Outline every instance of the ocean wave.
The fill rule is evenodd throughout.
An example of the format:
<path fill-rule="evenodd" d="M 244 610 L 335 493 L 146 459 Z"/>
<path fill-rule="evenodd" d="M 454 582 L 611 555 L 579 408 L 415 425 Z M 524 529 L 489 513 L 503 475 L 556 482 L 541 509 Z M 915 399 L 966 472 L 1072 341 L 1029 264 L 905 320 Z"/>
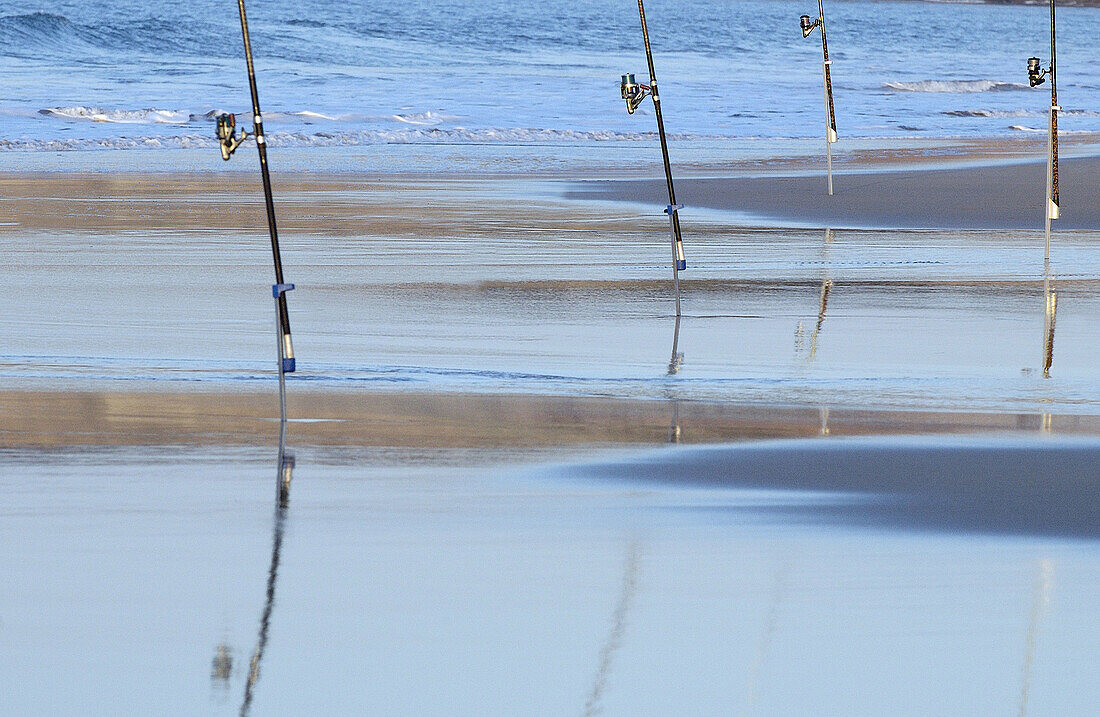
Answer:
<path fill-rule="evenodd" d="M 392 115 L 393 119 L 406 124 L 426 126 L 437 126 L 447 121 L 452 121 L 460 119 L 456 116 L 448 115 L 437 112 L 428 111 L 421 113 L 401 113 Z"/>
<path fill-rule="evenodd" d="M 1040 112 L 1025 110 L 952 110 L 940 112 L 944 115 L 960 117 L 1010 118 L 1033 117 L 1040 116 Z"/>
<path fill-rule="evenodd" d="M 338 121 L 342 118 L 338 116 L 332 116 L 321 113 L 308 110 L 285 113 L 291 116 L 301 117 L 309 119 L 320 119 L 334 121 Z"/>
<path fill-rule="evenodd" d="M 82 42 L 86 39 L 81 29 L 64 16 L 45 12 L 0 16 L 0 45 L 5 48 L 4 53 L 17 52 L 26 53 L 40 47 L 47 46 L 59 47 L 65 44 L 70 44 L 75 41 Z"/>
<path fill-rule="evenodd" d="M 97 107 L 73 106 L 75 107 L 58 107 L 39 110 L 40 114 L 74 120 L 84 120 L 98 122 L 128 124 L 185 124 L 191 121 L 192 116 L 188 111 L 178 110 L 144 109 L 136 110 L 106 109 Z"/>
<path fill-rule="evenodd" d="M 885 83 L 882 88 L 905 92 L 928 93 L 976 93 L 1028 89 L 1028 85 L 1019 83 L 1005 82 L 1000 82 L 992 80 L 925 80 L 921 81 L 904 82 L 898 81 Z"/>
<path fill-rule="evenodd" d="M 529 128 L 451 129 L 427 128 L 409 128 L 397 130 L 367 130 L 313 133 L 280 131 L 265 133 L 271 147 L 315 147 L 393 144 L 488 144 L 499 143 L 536 144 L 606 142 L 652 142 L 657 140 L 656 132 L 627 133 L 602 130 L 595 131 Z M 218 142 L 211 133 L 180 135 L 133 137 L 41 139 L 0 139 L 0 151 L 57 151 L 214 148 Z M 717 136 L 686 134 L 669 134 L 669 140 L 686 141 L 722 138 Z"/>
<path fill-rule="evenodd" d="M 1008 118 L 1045 117 L 1048 113 L 1047 109 L 1039 110 L 1020 110 L 958 110 L 944 111 L 940 114 L 949 116 L 968 117 Z M 1100 112 L 1089 110 L 1062 110 L 1058 115 L 1065 116 L 1093 118 L 1100 117 Z"/>
<path fill-rule="evenodd" d="M 1031 127 L 1024 125 L 1013 125 L 1008 128 L 1014 131 L 1030 133 L 1042 133 L 1044 134 L 1048 132 L 1048 127 Z M 1060 128 L 1058 131 L 1058 136 L 1079 135 L 1094 135 L 1098 134 L 1095 130 L 1068 130 Z"/>

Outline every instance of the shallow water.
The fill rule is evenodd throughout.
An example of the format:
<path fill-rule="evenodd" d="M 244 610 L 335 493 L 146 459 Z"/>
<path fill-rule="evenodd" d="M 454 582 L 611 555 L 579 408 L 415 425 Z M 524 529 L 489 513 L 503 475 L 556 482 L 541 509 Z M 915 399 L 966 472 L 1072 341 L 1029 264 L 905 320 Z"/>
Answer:
<path fill-rule="evenodd" d="M 798 405 L 1095 414 L 1100 401 L 1093 374 L 1100 280 L 1093 232 L 1058 232 L 1052 261 L 1058 308 L 1051 378 L 1041 379 L 1045 303 L 1041 273 L 1041 236 L 1026 231 L 838 231 L 756 228 L 715 212 L 684 220 L 689 270 L 683 274 L 683 316 L 677 332 L 667 265 L 667 225 L 655 211 L 597 203 L 567 203 L 557 198 L 558 185 L 537 182 L 417 180 L 410 184 L 366 181 L 281 192 L 285 275 L 299 287 L 289 297 L 300 371 L 290 381 L 321 390 L 397 388 L 697 399 Z M 0 304 L 0 324 L 7 327 L 0 355 L 0 376 L 13 388 L 63 385 L 76 387 L 205 385 L 222 388 L 270 385 L 274 351 L 268 240 L 222 196 L 173 192 L 171 183 L 144 196 L 110 184 L 99 197 L 80 200 L 28 199 L 15 226 L 0 227 L 2 285 L 27 287 Z"/>
<path fill-rule="evenodd" d="M 893 714 L 962 713 L 1083 714 L 1096 702 L 1098 629 L 1092 613 L 1100 594 L 1100 560 L 1094 542 L 815 524 L 813 511 L 853 503 L 850 496 L 816 492 L 685 486 L 594 478 L 498 463 L 539 457 L 484 451 L 297 449 L 282 508 L 275 491 L 280 462 L 275 445 L 248 449 L 115 449 L 4 452 L 0 489 L 7 497 L 0 511 L 0 635 L 0 674 L 19 687 L 4 697 L 8 711 L 44 714 L 161 710 L 213 713 L 252 712 L 354 711 L 447 714 L 542 711 L 560 713 L 658 714 L 691 706 L 703 712 Z M 790 521 L 792 507 L 810 520 Z"/>

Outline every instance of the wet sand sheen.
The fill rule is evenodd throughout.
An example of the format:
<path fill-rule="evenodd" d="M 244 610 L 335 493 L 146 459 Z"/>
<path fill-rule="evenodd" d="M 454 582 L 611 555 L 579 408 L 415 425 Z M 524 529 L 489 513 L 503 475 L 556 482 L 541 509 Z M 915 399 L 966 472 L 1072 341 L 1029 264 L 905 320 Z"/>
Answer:
<path fill-rule="evenodd" d="M 820 174 L 777 177 L 684 178 L 677 181 L 677 199 L 687 206 L 736 211 L 763 219 L 830 227 L 1042 229 L 1046 164 L 1042 161 L 977 167 L 836 174 L 834 197 L 824 193 L 825 179 Z M 1060 165 L 1062 217 L 1054 224 L 1058 230 L 1100 229 L 1100 206 L 1093 200 L 1100 189 L 1100 157 L 1062 159 Z M 576 183 L 569 197 L 623 202 L 667 203 L 662 180 L 594 180 Z"/>
<path fill-rule="evenodd" d="M 754 405 L 719 402 L 440 392 L 315 392 L 292 386 L 287 400 L 292 418 L 288 440 L 299 446 L 418 446 L 426 447 L 595 446 L 726 442 L 759 439 L 882 434 L 981 434 L 1015 432 L 1022 435 L 1053 431 L 1059 434 L 1100 436 L 1100 416 L 1048 416 L 1033 414 L 852 410 Z M 195 445 L 253 446 L 277 441 L 277 398 L 269 392 L 234 393 L 202 391 L 176 392 L 4 391 L 0 393 L 0 449 L 87 446 L 162 446 Z"/>

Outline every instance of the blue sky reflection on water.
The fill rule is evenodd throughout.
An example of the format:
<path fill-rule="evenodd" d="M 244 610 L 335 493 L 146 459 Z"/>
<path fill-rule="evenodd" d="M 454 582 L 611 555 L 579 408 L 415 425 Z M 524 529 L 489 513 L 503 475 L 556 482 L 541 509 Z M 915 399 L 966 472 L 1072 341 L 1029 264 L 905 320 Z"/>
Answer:
<path fill-rule="evenodd" d="M 563 481 L 478 459 L 479 468 L 444 454 L 414 462 L 369 450 L 355 454 L 298 448 L 286 512 L 268 639 L 253 695 L 252 713 L 346 710 L 462 714 L 540 710 L 578 714 L 594 705 L 609 713 L 662 713 L 690 703 L 704 712 L 894 714 L 1017 712 L 1026 696 L 1030 714 L 1084 713 L 1094 701 L 1096 628 L 1090 614 L 1100 589 L 1100 562 L 1093 542 L 914 533 L 773 522 L 766 517 L 776 495 L 598 481 Z M 1 629 L 10 648 L 0 658 L 0 671 L 23 687 L 9 696 L 9 709 L 40 714 L 154 708 L 230 713 L 239 710 L 266 598 L 276 514 L 277 451 L 262 449 L 117 449 L 101 457 L 34 454 L 0 479 L 7 501 L 0 540 L 20 549 L 4 551 Z M 233 660 L 227 681 L 210 676 L 220 644 Z M 698 509 L 741 504 L 733 513 Z"/>

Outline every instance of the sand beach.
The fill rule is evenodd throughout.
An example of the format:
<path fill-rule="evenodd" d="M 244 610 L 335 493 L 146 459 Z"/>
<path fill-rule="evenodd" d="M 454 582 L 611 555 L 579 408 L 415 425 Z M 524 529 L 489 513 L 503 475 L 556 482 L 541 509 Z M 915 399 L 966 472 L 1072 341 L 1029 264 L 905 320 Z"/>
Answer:
<path fill-rule="evenodd" d="M 651 101 L 625 112 L 619 77 L 646 67 L 634 5 L 455 3 L 436 13 L 414 4 L 249 3 L 271 181 L 296 359 L 280 412 L 272 254 L 255 143 L 223 162 L 215 136 L 219 115 L 233 111 L 242 130 L 252 116 L 235 9 L 183 3 L 154 8 L 75 1 L 54 8 L 21 1 L 0 20 L 0 472 L 0 671 L 3 711 L 15 714 L 777 714 L 781 715 L 1088 714 L 1098 702 L 1100 384 L 1095 369 L 1100 322 L 1100 94 L 1089 76 L 1095 8 L 1060 7 L 1061 209 L 1044 263 L 1043 213 L 1048 85 L 1029 87 L 1024 60 L 1048 46 L 1045 5 L 826 1 L 839 141 L 834 147 L 835 195 L 825 194 L 820 37 L 800 39 L 796 9 L 766 0 L 647 2 L 686 254 L 677 316 L 663 164 Z"/>

